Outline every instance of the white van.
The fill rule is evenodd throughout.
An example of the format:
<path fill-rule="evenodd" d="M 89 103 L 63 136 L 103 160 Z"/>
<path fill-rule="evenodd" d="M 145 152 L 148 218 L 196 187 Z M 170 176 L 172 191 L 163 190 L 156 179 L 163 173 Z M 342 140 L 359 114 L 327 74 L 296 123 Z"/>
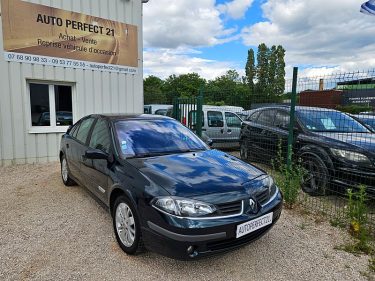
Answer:
<path fill-rule="evenodd" d="M 172 105 L 160 104 L 152 104 L 148 105 L 144 105 L 144 113 L 147 114 L 165 115 L 166 115 L 168 109 L 172 107 Z"/>
<path fill-rule="evenodd" d="M 235 112 L 241 112 L 244 110 L 242 107 L 226 106 L 217 106 L 203 105 L 202 122 L 202 134 L 213 141 L 213 146 L 222 148 L 227 147 L 235 147 L 239 146 L 239 137 L 241 128 L 242 120 Z M 192 109 L 194 110 L 189 110 L 188 114 L 183 114 L 181 122 L 188 127 L 195 130 L 196 124 L 196 110 Z M 188 115 L 188 118 L 185 116 Z"/>

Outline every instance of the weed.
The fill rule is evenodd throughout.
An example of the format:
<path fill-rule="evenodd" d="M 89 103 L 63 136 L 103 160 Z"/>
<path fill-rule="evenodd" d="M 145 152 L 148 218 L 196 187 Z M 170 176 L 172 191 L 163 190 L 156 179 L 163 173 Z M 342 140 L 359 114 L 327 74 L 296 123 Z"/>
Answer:
<path fill-rule="evenodd" d="M 369 255 L 373 253 L 373 249 L 369 244 L 361 242 L 362 241 L 358 240 L 353 243 L 350 243 L 343 245 L 335 247 L 335 249 L 340 250 L 356 255 L 363 254 L 363 253 Z"/>
<path fill-rule="evenodd" d="M 272 161 L 272 165 L 274 169 L 273 176 L 277 184 L 283 192 L 286 207 L 293 208 L 293 207 L 297 201 L 304 175 L 305 175 L 305 170 L 302 166 L 300 162 L 292 163 L 290 167 L 286 164 L 286 160 L 283 155 L 282 148 L 282 143 L 280 139 L 278 146 L 277 158 Z"/>
<path fill-rule="evenodd" d="M 301 230 L 305 230 L 308 225 L 309 224 L 303 223 L 299 224 L 298 226 Z"/>
<path fill-rule="evenodd" d="M 336 227 L 345 228 L 346 226 L 346 222 L 341 218 L 336 218 L 338 217 L 331 219 L 330 222 L 331 226 Z"/>
<path fill-rule="evenodd" d="M 348 199 L 347 218 L 349 222 L 349 227 L 351 235 L 359 240 L 359 244 L 361 248 L 366 248 L 370 239 L 370 233 L 368 225 L 367 208 L 366 203 L 367 199 L 366 192 L 366 186 L 361 185 L 358 192 L 353 192 L 350 188 L 348 191 Z"/>

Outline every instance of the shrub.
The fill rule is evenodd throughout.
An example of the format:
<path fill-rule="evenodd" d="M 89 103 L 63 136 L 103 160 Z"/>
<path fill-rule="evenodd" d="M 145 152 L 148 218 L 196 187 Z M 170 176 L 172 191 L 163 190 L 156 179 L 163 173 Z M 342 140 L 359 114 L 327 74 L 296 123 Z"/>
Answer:
<path fill-rule="evenodd" d="M 277 184 L 283 193 L 284 199 L 287 207 L 292 208 L 297 201 L 303 180 L 306 172 L 302 165 L 300 161 L 291 163 L 290 167 L 286 164 L 286 160 L 282 152 L 282 144 L 280 140 L 278 146 L 277 158 L 272 161 L 272 165 L 275 172 L 273 172 L 273 176 Z"/>
<path fill-rule="evenodd" d="M 351 104 L 353 105 L 348 105 L 342 106 L 344 105 L 338 105 L 336 108 L 337 110 L 348 113 L 354 114 L 358 114 L 362 112 L 372 111 L 373 110 L 372 107 L 371 107 L 367 105 L 359 105 Z"/>

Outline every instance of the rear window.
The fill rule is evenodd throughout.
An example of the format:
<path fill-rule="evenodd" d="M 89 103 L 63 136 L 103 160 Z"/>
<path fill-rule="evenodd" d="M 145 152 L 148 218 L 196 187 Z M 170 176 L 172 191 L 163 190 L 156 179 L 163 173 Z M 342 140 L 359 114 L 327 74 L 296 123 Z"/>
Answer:
<path fill-rule="evenodd" d="M 258 118 L 261 112 L 262 111 L 258 111 L 250 115 L 247 119 L 247 121 L 255 122 Z"/>

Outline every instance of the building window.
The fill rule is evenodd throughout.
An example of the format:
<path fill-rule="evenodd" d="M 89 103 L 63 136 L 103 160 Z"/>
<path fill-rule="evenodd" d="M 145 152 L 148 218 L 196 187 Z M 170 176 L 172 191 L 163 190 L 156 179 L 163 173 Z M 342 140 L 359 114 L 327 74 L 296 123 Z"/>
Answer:
<path fill-rule="evenodd" d="M 29 82 L 30 98 L 30 108 L 32 129 L 36 128 L 42 132 L 54 130 L 57 131 L 64 131 L 65 127 L 73 124 L 72 90 L 72 86 L 66 85 L 60 85 L 41 83 L 37 83 Z"/>

